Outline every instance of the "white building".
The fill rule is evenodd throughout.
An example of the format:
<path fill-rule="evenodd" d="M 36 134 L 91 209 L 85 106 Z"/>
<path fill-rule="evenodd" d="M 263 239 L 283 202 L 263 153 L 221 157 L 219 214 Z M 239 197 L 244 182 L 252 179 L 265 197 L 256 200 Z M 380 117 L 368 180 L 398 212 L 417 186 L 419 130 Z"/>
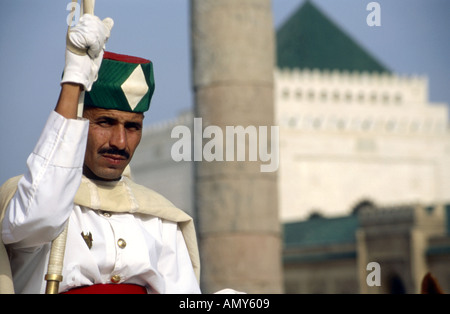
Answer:
<path fill-rule="evenodd" d="M 426 204 L 450 200 L 450 138 L 448 130 L 448 114 L 446 105 L 429 104 L 427 100 L 427 80 L 423 78 L 410 78 L 387 74 L 371 74 L 307 71 L 288 71 L 276 72 L 276 107 L 280 133 L 280 155 L 279 188 L 281 217 L 285 220 L 295 220 L 306 217 L 314 211 L 327 215 L 346 214 L 360 202 L 369 201 L 379 205 L 400 204 L 421 202 Z"/>
<path fill-rule="evenodd" d="M 275 72 L 275 110 L 280 133 L 279 204 L 281 221 L 303 220 L 313 213 L 331 216 L 348 214 L 359 203 L 367 201 L 383 206 L 420 202 L 426 204 L 444 202 L 450 202 L 450 137 L 448 121 L 448 110 L 446 104 L 431 104 L 428 100 L 428 82 L 426 77 L 411 77 L 392 74 L 355 43 L 307 1 L 277 32 L 278 46 L 278 68 Z M 171 138 L 172 129 L 179 124 L 192 128 L 194 115 L 187 113 L 176 119 L 146 128 L 143 138 L 132 163 L 132 173 L 136 181 L 148 186 L 163 194 L 181 208 L 194 215 L 193 191 L 194 187 L 193 162 L 174 162 L 171 156 L 171 147 L 178 140 Z M 325 42 L 327 48 L 321 50 L 321 42 Z"/>

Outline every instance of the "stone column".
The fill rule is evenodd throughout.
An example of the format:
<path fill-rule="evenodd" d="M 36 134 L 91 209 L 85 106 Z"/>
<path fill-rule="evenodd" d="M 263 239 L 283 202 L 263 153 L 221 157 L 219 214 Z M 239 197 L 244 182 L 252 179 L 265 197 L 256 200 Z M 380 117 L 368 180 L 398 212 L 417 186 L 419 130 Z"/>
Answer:
<path fill-rule="evenodd" d="M 249 161 L 248 152 L 245 161 L 195 161 L 195 201 L 202 268 L 202 288 L 204 293 L 211 293 L 224 288 L 231 288 L 249 293 L 282 293 L 281 241 L 278 211 L 277 172 L 261 172 L 260 165 L 265 162 Z M 223 132 L 223 143 L 225 143 L 226 126 L 256 126 L 266 126 L 270 134 L 270 127 L 275 125 L 274 118 L 273 77 L 275 55 L 274 48 L 274 30 L 270 0 L 191 0 L 191 20 L 193 83 L 195 95 L 195 116 L 202 119 L 202 127 L 219 126 Z M 267 143 L 270 149 L 270 136 Z M 211 140 L 204 139 L 203 144 Z"/>

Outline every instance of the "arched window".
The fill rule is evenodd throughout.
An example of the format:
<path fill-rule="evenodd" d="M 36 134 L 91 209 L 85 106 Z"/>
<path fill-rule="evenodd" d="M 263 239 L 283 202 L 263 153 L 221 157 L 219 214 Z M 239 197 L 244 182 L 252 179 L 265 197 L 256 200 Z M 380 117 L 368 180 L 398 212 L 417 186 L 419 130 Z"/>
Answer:
<path fill-rule="evenodd" d="M 364 209 L 368 209 L 373 210 L 371 209 L 376 209 L 376 207 L 375 203 L 370 200 L 366 199 L 359 202 L 354 206 L 352 210 L 352 214 L 359 214 L 357 213 Z"/>

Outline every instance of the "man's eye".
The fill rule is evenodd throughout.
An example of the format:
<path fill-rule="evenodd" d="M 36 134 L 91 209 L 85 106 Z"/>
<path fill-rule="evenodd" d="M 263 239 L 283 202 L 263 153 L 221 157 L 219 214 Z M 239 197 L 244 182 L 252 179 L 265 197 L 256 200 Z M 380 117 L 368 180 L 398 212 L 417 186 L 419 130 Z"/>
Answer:
<path fill-rule="evenodd" d="M 126 128 L 129 130 L 138 131 L 142 129 L 142 126 L 140 124 L 136 123 L 128 123 L 130 124 L 126 124 Z"/>
<path fill-rule="evenodd" d="M 101 126 L 106 126 L 104 127 L 109 126 L 111 125 L 111 122 L 107 120 L 101 120 L 96 123 Z"/>

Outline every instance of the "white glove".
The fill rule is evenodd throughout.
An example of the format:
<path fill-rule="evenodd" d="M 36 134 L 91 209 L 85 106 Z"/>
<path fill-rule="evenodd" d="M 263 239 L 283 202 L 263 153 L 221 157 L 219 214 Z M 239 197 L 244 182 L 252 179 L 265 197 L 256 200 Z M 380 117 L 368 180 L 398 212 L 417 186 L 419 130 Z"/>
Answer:
<path fill-rule="evenodd" d="M 84 14 L 80 19 L 77 25 L 69 30 L 67 38 L 66 56 L 64 72 L 61 84 L 69 82 L 81 84 L 86 91 L 90 91 L 98 76 L 98 71 L 102 61 L 105 45 L 110 36 L 110 33 L 114 23 L 111 18 L 107 18 L 102 21 L 96 16 L 88 14 Z"/>

